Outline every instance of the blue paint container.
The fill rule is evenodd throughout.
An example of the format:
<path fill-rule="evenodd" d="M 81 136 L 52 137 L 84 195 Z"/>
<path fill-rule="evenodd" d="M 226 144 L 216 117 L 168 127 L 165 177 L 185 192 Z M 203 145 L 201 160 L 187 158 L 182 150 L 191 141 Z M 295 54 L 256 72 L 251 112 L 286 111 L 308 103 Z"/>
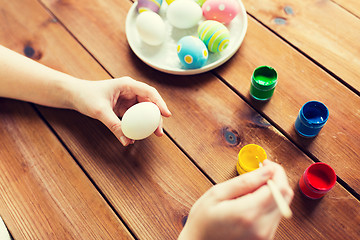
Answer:
<path fill-rule="evenodd" d="M 327 121 L 329 116 L 329 112 L 327 107 L 322 103 L 317 101 L 309 101 L 303 105 L 295 122 L 295 128 L 298 133 L 299 134 L 304 137 L 315 137 L 320 131 Z"/>

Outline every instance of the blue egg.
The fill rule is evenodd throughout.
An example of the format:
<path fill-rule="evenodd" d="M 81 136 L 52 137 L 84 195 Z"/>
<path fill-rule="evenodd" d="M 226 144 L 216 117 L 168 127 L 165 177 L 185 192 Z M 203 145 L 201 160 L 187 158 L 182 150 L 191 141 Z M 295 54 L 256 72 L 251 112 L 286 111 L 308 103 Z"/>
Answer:
<path fill-rule="evenodd" d="M 206 46 L 203 41 L 200 40 L 200 39 L 193 36 L 185 36 L 178 41 L 177 49 L 177 53 L 181 63 L 183 64 L 185 68 L 192 69 L 200 68 L 206 64 L 208 57 L 208 51 Z"/>

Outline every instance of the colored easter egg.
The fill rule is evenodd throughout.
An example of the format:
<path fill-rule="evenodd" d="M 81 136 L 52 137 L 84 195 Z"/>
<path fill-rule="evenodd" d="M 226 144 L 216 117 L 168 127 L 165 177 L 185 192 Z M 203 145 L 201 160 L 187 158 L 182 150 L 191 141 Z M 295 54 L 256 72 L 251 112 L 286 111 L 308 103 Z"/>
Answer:
<path fill-rule="evenodd" d="M 165 24 L 161 17 L 156 13 L 151 11 L 146 11 L 139 14 L 136 19 L 136 28 L 142 41 L 150 45 L 155 46 L 159 45 L 163 43 L 166 35 L 165 28 Z"/>
<path fill-rule="evenodd" d="M 169 5 L 176 0 L 165 0 L 168 5 Z"/>
<path fill-rule="evenodd" d="M 193 27 L 198 24 L 199 21 L 202 17 L 202 10 L 200 6 L 192 0 L 176 0 L 168 7 L 167 12 L 167 18 L 170 24 L 175 27 L 181 29 L 185 29 Z"/>
<path fill-rule="evenodd" d="M 208 57 L 208 51 L 205 45 L 200 39 L 193 36 L 186 36 L 181 38 L 178 42 L 177 49 L 178 56 L 180 60 L 180 61 L 186 68 L 193 69 L 200 68 L 206 64 Z"/>
<path fill-rule="evenodd" d="M 215 20 L 225 24 L 227 24 L 231 22 L 239 12 L 240 8 L 240 6 L 238 0 L 207 0 L 202 6 L 203 16 L 208 20 Z"/>
<path fill-rule="evenodd" d="M 226 49 L 226 48 L 229 44 L 230 40 L 230 33 L 226 26 L 221 23 L 217 21 L 211 20 L 207 20 L 200 24 L 198 28 L 198 35 L 200 39 L 204 42 L 210 52 L 217 53 L 215 52 L 220 52 Z"/>
<path fill-rule="evenodd" d="M 152 11 L 158 13 L 162 3 L 162 0 L 138 0 L 138 3 L 136 7 L 139 13 L 146 11 Z"/>
<path fill-rule="evenodd" d="M 206 0 L 193 0 L 200 6 L 202 6 L 204 4 Z"/>

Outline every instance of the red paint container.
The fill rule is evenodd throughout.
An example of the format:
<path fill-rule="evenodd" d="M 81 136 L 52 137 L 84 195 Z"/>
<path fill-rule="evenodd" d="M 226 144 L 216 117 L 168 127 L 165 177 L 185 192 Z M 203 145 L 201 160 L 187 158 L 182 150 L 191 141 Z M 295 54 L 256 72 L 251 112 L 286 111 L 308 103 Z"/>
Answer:
<path fill-rule="evenodd" d="M 334 170 L 328 165 L 324 163 L 314 163 L 309 166 L 305 171 L 301 178 L 300 177 L 299 185 L 301 192 L 306 196 L 312 199 L 318 199 L 322 197 L 333 188 L 336 182 L 336 175 Z"/>

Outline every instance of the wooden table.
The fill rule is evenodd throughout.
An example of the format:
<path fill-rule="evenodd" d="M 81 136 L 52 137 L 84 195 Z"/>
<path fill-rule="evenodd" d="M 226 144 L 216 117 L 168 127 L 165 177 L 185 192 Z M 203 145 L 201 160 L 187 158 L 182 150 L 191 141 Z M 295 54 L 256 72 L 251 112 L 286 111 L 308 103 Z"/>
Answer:
<path fill-rule="evenodd" d="M 125 36 L 125 18 L 133 2 L 126 0 L 0 0 L 0 43 L 5 46 L 51 67 L 78 77 L 95 80 L 127 75 L 156 87 L 167 103 L 174 116 L 164 122 L 166 134 L 162 139 L 154 136 L 126 148 L 122 147 L 110 131 L 99 122 L 70 110 L 53 109 L 8 99 L 0 99 L 0 214 L 14 239 L 175 239 L 181 230 L 191 205 L 211 186 L 236 176 L 237 153 L 245 144 L 256 143 L 265 149 L 270 159 L 282 165 L 286 170 L 295 194 L 291 207 L 295 215 L 289 220 L 282 220 L 275 239 L 360 239 L 360 136 L 360 18 L 360 2 L 355 0 L 243 0 L 248 13 L 248 30 L 241 48 L 227 63 L 210 72 L 192 76 L 173 76 L 152 69 L 136 57 L 130 49 Z M 315 201 L 304 198 L 299 192 L 298 181 L 303 172 L 312 162 L 329 163 L 336 171 L 338 178 L 336 185 L 323 199 Z M 305 139 L 295 134 L 294 123 L 299 110 L 307 100 L 317 100 L 326 104 L 330 112 L 329 120 L 316 139 Z M 268 103 L 255 102 L 249 97 L 250 78 L 254 68 L 267 64 L 277 70 L 279 77 L 274 96 Z"/>

